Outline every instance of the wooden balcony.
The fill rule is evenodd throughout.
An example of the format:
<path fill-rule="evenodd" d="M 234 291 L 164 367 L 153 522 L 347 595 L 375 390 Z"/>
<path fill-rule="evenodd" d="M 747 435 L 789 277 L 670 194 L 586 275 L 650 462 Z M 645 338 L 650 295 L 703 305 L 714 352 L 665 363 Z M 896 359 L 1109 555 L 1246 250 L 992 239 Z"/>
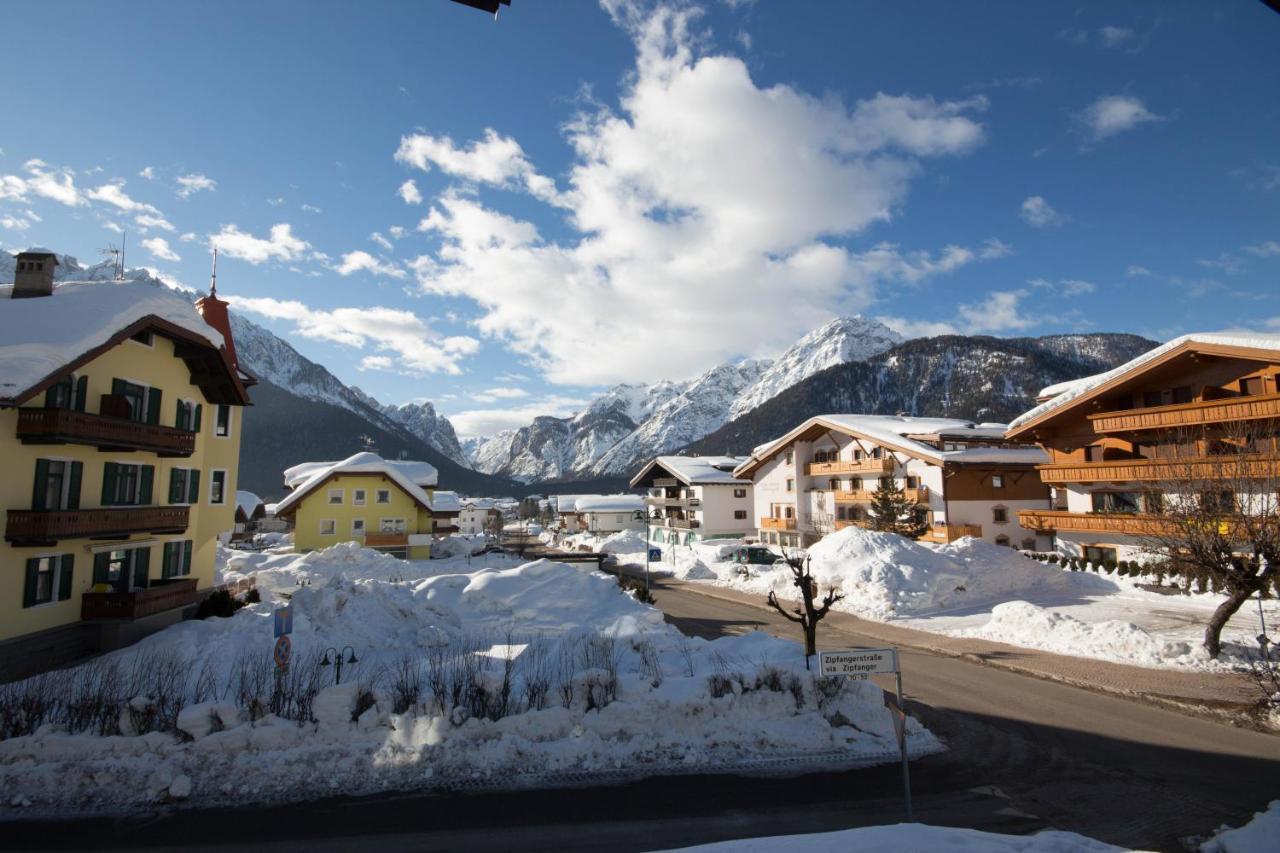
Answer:
<path fill-rule="evenodd" d="M 142 506 L 53 511 L 11 510 L 7 512 L 5 540 L 17 544 L 53 543 L 65 539 L 88 538 L 123 538 L 136 533 L 166 534 L 181 533 L 187 529 L 189 521 L 189 506 Z"/>
<path fill-rule="evenodd" d="M 875 490 L 838 490 L 832 492 L 836 504 L 861 503 L 870 503 L 874 498 Z M 907 500 L 913 503 L 928 501 L 928 487 L 919 488 L 906 488 L 902 490 Z"/>
<path fill-rule="evenodd" d="M 822 476 L 834 474 L 870 474 L 893 473 L 896 462 L 891 456 L 881 459 L 865 459 L 854 461 L 843 460 L 828 462 L 816 462 L 808 463 L 805 467 L 805 471 L 808 476 Z"/>
<path fill-rule="evenodd" d="M 1019 521 L 1023 527 L 1040 532 L 1067 531 L 1140 536 L 1153 535 L 1162 531 L 1169 522 L 1153 515 L 1106 513 L 1084 513 L 1050 510 L 1020 510 L 1018 514 Z"/>
<path fill-rule="evenodd" d="M 796 518 L 777 518 L 768 516 L 760 518 L 760 529 L 787 531 L 796 529 Z"/>
<path fill-rule="evenodd" d="M 1200 457 L 1180 459 L 1146 459 L 1116 460 L 1086 463 L 1062 463 L 1038 466 L 1042 481 L 1047 484 L 1073 483 L 1107 481 L 1112 482 L 1148 482 L 1153 481 L 1188 482 L 1255 477 L 1260 478 L 1280 477 L 1280 454 L 1241 454 L 1224 457 Z"/>
<path fill-rule="evenodd" d="M 927 533 L 920 537 L 920 541 L 940 543 L 944 544 L 968 536 L 978 538 L 982 536 L 982 525 L 946 524 L 933 526 Z"/>
<path fill-rule="evenodd" d="M 669 518 L 663 520 L 664 525 L 669 528 L 686 529 L 695 529 L 701 526 L 700 521 L 696 519 Z"/>
<path fill-rule="evenodd" d="M 197 580 L 184 578 L 159 581 L 147 588 L 128 592 L 91 592 L 82 594 L 81 619 L 86 621 L 99 620 L 134 620 L 194 604 L 197 598 Z"/>
<path fill-rule="evenodd" d="M 1260 395 L 1120 411 L 1104 412 L 1088 416 L 1098 434 L 1145 430 L 1162 430 L 1195 427 L 1216 423 L 1249 420 L 1280 418 L 1280 395 Z"/>
<path fill-rule="evenodd" d="M 172 427 L 141 423 L 127 419 L 64 409 L 46 408 L 20 408 L 16 436 L 25 444 L 76 444 L 92 446 L 104 451 L 149 451 L 164 457 L 188 457 L 194 452 L 196 433 Z"/>
<path fill-rule="evenodd" d="M 849 527 L 858 527 L 869 528 L 870 524 L 869 520 L 845 519 L 836 519 L 834 522 L 834 530 L 840 530 Z"/>
<path fill-rule="evenodd" d="M 370 532 L 365 534 L 364 539 L 365 548 L 402 548 L 408 546 L 408 533 L 403 532 L 395 533 Z"/>

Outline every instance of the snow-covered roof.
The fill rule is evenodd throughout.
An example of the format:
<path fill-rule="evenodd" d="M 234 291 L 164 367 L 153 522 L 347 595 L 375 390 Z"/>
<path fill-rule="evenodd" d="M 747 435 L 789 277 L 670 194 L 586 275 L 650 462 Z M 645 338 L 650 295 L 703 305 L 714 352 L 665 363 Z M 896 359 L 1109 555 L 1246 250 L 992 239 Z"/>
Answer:
<path fill-rule="evenodd" d="M 252 516 L 257 507 L 263 504 L 262 499 L 252 492 L 241 490 L 237 490 L 235 496 L 237 507 L 247 516 Z"/>
<path fill-rule="evenodd" d="M 462 505 L 456 492 L 452 491 L 445 491 L 437 490 L 431 496 L 430 506 L 433 512 L 446 513 L 456 513 L 461 511 Z"/>
<path fill-rule="evenodd" d="M 959 419 L 855 414 L 826 414 L 810 418 L 785 435 L 753 451 L 752 456 L 735 470 L 736 475 L 745 476 L 761 461 L 777 452 L 814 426 L 820 426 L 864 438 L 889 449 L 902 451 L 937 464 L 948 462 L 983 463 L 1041 463 L 1047 461 L 1046 455 L 1038 448 L 1008 448 L 992 447 L 945 451 L 925 442 L 925 438 L 943 437 L 949 439 L 1002 441 L 1007 427 L 997 423 L 976 423 Z"/>
<path fill-rule="evenodd" d="M 106 343 L 116 334 L 150 315 L 167 321 L 206 341 L 215 348 L 223 346 L 223 337 L 200 316 L 190 299 L 168 288 L 144 281 L 117 282 L 63 282 L 56 284 L 50 296 L 11 299 L 13 285 L 0 285 L 0 398 L 14 398 L 52 374 Z"/>
<path fill-rule="evenodd" d="M 625 494 L 618 494 L 614 495 L 586 495 L 578 496 L 575 502 L 575 508 L 577 512 L 623 512 L 642 511 L 644 507 L 643 499 L 639 495 Z M 560 511 L 564 511 L 562 502 Z"/>
<path fill-rule="evenodd" d="M 748 461 L 750 457 L 738 456 L 674 456 L 659 456 L 643 468 L 632 481 L 632 485 L 645 476 L 656 464 L 687 485 L 702 484 L 750 484 L 750 480 L 743 480 L 735 477 L 733 471 L 740 465 Z"/>
<path fill-rule="evenodd" d="M 496 508 L 496 501 L 488 498 L 466 498 L 461 500 L 461 506 L 466 509 L 485 510 Z"/>
<path fill-rule="evenodd" d="M 331 475 L 357 473 L 378 473 L 387 476 L 423 507 L 433 508 L 430 496 L 406 474 L 405 462 L 384 460 L 375 453 L 361 452 L 339 462 L 329 463 L 324 467 L 312 469 L 310 473 L 291 493 L 277 504 L 276 514 L 287 513 L 308 494 L 328 479 Z M 426 465 L 426 463 L 410 463 L 409 464 Z"/>
<path fill-rule="evenodd" d="M 1041 397 L 1051 398 L 1015 418 L 1009 425 L 1009 430 L 1014 431 L 1052 411 L 1059 409 L 1120 377 L 1135 371 L 1171 352 L 1188 344 L 1199 344 L 1276 351 L 1280 351 L 1280 335 L 1256 333 L 1243 334 L 1228 333 L 1192 333 L 1175 338 L 1109 371 L 1047 387 L 1040 392 Z"/>
<path fill-rule="evenodd" d="M 434 487 L 438 481 L 438 473 L 436 468 L 427 462 L 407 460 L 385 460 L 373 453 L 362 453 L 350 458 L 363 457 L 372 457 L 393 468 L 413 484 L 423 487 Z M 290 467 L 283 472 L 285 487 L 294 488 L 307 480 L 318 471 L 329 469 L 343 462 L 325 461 L 327 462 L 306 462 Z"/>

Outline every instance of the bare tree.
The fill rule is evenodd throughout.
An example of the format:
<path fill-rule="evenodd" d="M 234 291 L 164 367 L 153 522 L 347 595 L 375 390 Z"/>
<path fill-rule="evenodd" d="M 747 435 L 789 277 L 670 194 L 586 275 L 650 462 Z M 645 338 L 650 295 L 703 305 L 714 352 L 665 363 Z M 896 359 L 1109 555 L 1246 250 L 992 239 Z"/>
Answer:
<path fill-rule="evenodd" d="M 1222 590 L 1226 596 L 1205 625 L 1204 647 L 1212 658 L 1221 653 L 1221 633 L 1226 623 L 1253 595 L 1266 595 L 1276 575 L 1280 552 L 1280 460 L 1277 423 L 1260 421 L 1240 421 L 1191 430 L 1168 431 L 1149 444 L 1146 452 L 1156 460 L 1161 473 L 1154 490 L 1135 496 L 1134 505 L 1150 517 L 1138 522 L 1144 549 L 1167 559 L 1173 568 L 1188 578 L 1207 579 L 1214 590 Z"/>
<path fill-rule="evenodd" d="M 820 605 L 815 602 L 818 591 L 817 583 L 810 573 L 810 558 L 787 555 L 785 559 L 792 573 L 793 583 L 800 591 L 801 603 L 789 611 L 781 604 L 773 591 L 769 591 L 768 604 L 789 620 L 800 624 L 804 634 L 805 644 L 806 668 L 809 668 L 809 658 L 816 653 L 816 643 L 817 625 L 829 612 L 833 604 L 845 597 L 831 587 L 824 595 Z"/>

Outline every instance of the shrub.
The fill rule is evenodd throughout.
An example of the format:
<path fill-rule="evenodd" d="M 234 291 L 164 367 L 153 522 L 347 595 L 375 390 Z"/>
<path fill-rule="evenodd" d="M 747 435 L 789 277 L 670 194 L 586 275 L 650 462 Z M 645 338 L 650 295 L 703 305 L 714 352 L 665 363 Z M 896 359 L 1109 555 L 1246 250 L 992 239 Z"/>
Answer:
<path fill-rule="evenodd" d="M 200 603 L 194 618 L 203 620 L 212 617 L 220 617 L 224 618 L 232 616 L 236 611 L 246 606 L 246 602 L 235 598 L 228 590 L 220 589 L 212 593 Z"/>
<path fill-rule="evenodd" d="M 620 574 L 617 579 L 618 585 L 623 589 L 631 594 L 639 602 L 651 605 L 655 604 L 656 600 L 650 591 L 645 588 L 645 584 L 643 580 L 629 578 Z"/>
<path fill-rule="evenodd" d="M 1059 565 L 1059 560 L 1058 555 L 1054 554 L 1048 556 L 1047 562 L 1052 565 Z"/>

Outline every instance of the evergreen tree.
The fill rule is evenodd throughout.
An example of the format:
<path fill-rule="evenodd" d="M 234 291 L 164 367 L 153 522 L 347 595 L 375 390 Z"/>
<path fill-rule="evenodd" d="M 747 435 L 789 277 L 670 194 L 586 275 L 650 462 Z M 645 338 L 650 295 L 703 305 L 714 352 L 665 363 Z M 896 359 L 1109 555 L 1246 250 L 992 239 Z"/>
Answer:
<path fill-rule="evenodd" d="M 893 478 L 886 477 L 882 479 L 872 495 L 870 510 L 872 529 L 887 532 L 893 532 L 908 538 L 916 539 L 928 532 L 928 525 L 914 503 L 908 499 L 902 489 Z"/>

